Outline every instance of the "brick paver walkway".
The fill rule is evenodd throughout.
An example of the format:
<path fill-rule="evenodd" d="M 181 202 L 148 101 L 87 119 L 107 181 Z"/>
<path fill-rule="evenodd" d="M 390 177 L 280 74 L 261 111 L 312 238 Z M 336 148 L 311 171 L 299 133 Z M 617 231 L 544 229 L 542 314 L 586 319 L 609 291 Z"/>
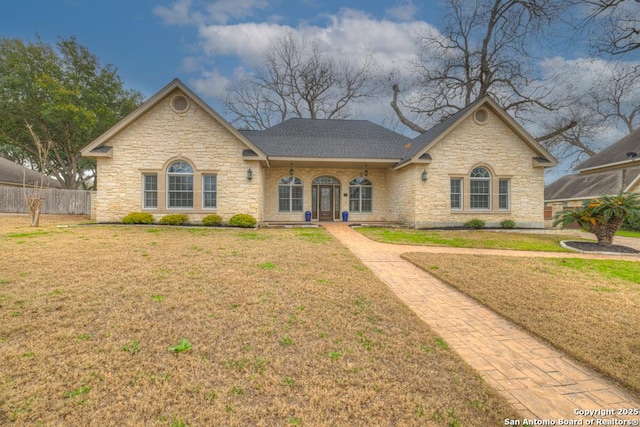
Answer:
<path fill-rule="evenodd" d="M 589 369 L 576 363 L 518 327 L 400 257 L 402 253 L 421 252 L 550 257 L 567 256 L 566 253 L 553 253 L 395 245 L 381 243 L 370 240 L 343 223 L 325 223 L 325 228 L 357 256 L 439 335 L 443 337 L 459 355 L 481 374 L 490 385 L 507 397 L 510 403 L 527 419 L 553 420 L 559 425 L 558 420 L 586 420 L 636 419 L 640 420 L 640 416 L 631 417 L 603 416 L 577 416 L 575 410 L 640 408 L 640 404 L 629 394 Z M 590 258 L 606 258 L 602 255 L 572 255 L 571 256 Z M 616 259 L 632 259 L 638 261 L 638 257 L 617 257 Z"/>

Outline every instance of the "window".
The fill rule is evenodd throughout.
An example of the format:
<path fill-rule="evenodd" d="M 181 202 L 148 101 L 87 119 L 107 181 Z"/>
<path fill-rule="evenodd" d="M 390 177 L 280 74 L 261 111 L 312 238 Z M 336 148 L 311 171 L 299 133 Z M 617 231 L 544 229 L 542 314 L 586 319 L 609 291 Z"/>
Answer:
<path fill-rule="evenodd" d="M 193 169 L 187 162 L 181 161 L 176 161 L 170 165 L 167 171 L 168 189 L 168 208 L 193 208 Z"/>
<path fill-rule="evenodd" d="M 158 187 L 157 174 L 143 174 L 143 208 L 158 208 L 158 194 L 157 196 Z"/>
<path fill-rule="evenodd" d="M 350 212 L 372 212 L 372 183 L 367 179 L 359 177 L 349 182 L 349 208 Z"/>
<path fill-rule="evenodd" d="M 202 178 L 203 205 L 203 208 L 217 208 L 217 175 L 203 175 Z"/>
<path fill-rule="evenodd" d="M 280 179 L 278 187 L 279 211 L 282 212 L 301 212 L 303 209 L 303 186 L 302 182 L 299 178 L 290 176 Z"/>
<path fill-rule="evenodd" d="M 510 209 L 510 180 L 506 179 L 499 179 L 499 209 L 506 210 Z"/>
<path fill-rule="evenodd" d="M 463 182 L 462 178 L 452 178 L 451 181 L 451 190 L 450 188 L 451 193 L 450 198 L 451 196 L 451 209 L 458 209 L 456 210 L 462 209 L 462 182 Z"/>
<path fill-rule="evenodd" d="M 491 176 L 488 170 L 482 167 L 475 167 L 470 174 L 470 209 L 491 209 Z"/>

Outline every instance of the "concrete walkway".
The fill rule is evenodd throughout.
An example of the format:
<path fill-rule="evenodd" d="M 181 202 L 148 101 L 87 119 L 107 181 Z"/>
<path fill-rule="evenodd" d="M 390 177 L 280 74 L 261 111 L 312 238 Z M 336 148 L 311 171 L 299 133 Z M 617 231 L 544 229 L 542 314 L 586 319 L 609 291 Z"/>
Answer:
<path fill-rule="evenodd" d="M 400 257 L 402 253 L 417 252 L 475 254 L 507 256 L 606 258 L 602 255 L 590 255 L 440 247 L 414 246 L 385 244 L 370 240 L 343 223 L 324 223 L 325 228 L 352 252 L 396 293 L 398 297 L 425 321 L 435 333 L 444 338 L 456 352 L 484 377 L 487 383 L 504 395 L 513 406 L 527 419 L 553 420 L 559 425 L 558 420 L 595 420 L 602 420 L 621 419 L 640 420 L 640 416 L 627 417 L 617 416 L 580 416 L 574 411 L 581 410 L 640 408 L 640 404 L 628 393 L 592 371 L 580 365 L 513 324 Z M 640 260 L 637 256 L 615 256 L 615 259 Z"/>

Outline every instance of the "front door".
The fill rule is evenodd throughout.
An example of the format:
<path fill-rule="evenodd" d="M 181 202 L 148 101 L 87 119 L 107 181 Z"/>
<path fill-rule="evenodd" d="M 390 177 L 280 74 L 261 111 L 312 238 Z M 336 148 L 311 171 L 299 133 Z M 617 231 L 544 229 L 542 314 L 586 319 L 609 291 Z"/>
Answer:
<path fill-rule="evenodd" d="M 333 186 L 329 185 L 320 185 L 319 188 L 319 220 L 333 220 L 333 208 L 334 204 L 333 199 Z"/>

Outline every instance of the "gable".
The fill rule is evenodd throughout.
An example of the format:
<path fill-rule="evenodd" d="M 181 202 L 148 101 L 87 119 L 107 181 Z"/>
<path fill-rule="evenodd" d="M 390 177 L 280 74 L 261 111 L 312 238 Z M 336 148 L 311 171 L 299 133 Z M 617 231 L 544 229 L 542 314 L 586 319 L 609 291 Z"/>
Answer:
<path fill-rule="evenodd" d="M 197 112 L 208 116 L 210 123 L 222 128 L 235 139 L 241 143 L 243 147 L 254 152 L 259 160 L 266 160 L 264 153 L 244 136 L 178 79 L 175 79 L 168 85 L 150 98 L 128 116 L 81 150 L 81 154 L 86 157 L 113 157 L 112 143 L 117 140 L 117 136 L 146 117 L 160 110 L 168 111 L 167 106 L 174 114 L 166 116 L 164 124 L 168 126 L 178 124 L 186 118 L 191 117 Z M 188 135 L 190 131 L 188 127 L 184 127 L 180 130 L 184 135 Z"/>
<path fill-rule="evenodd" d="M 495 102 L 488 95 L 475 101 L 468 106 L 413 140 L 412 145 L 405 158 L 396 168 L 402 167 L 406 164 L 413 163 L 429 163 L 432 158 L 437 161 L 431 152 L 452 132 L 464 123 L 466 124 L 468 139 L 475 140 L 482 138 L 489 140 L 495 140 L 495 131 L 499 128 L 501 137 L 507 134 L 503 129 L 509 129 L 508 133 L 517 137 L 513 143 L 517 145 L 523 145 L 528 147 L 534 167 L 551 167 L 557 165 L 557 160 L 520 125 Z M 465 145 L 465 139 L 458 136 L 458 142 Z M 476 126 L 468 126 L 471 121 Z"/>

